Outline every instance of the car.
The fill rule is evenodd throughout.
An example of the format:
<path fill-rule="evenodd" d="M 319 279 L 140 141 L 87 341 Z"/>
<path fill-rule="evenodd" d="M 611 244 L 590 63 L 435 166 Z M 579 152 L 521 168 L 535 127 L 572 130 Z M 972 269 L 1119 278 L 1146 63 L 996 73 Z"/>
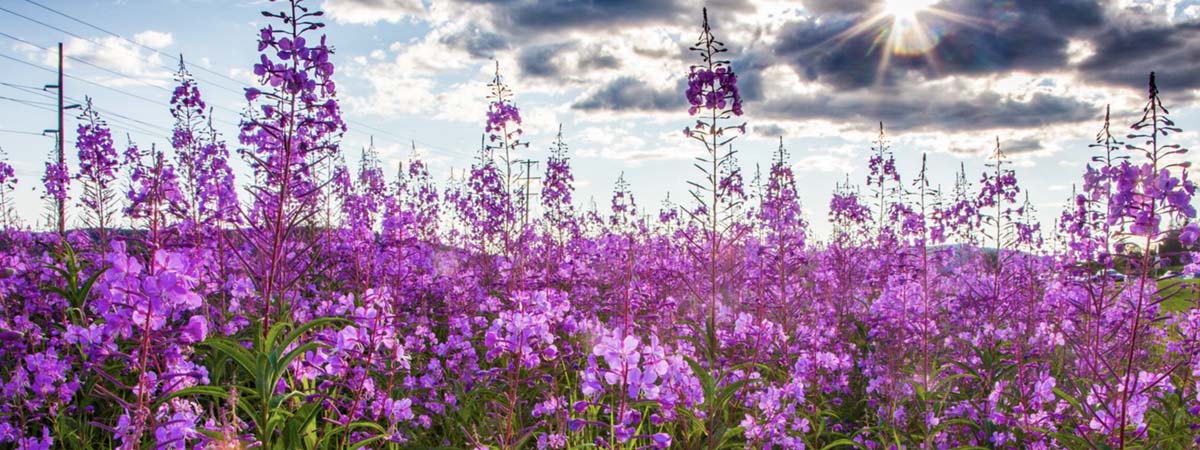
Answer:
<path fill-rule="evenodd" d="M 1118 282 L 1122 282 L 1126 281 L 1126 276 L 1120 272 L 1114 269 L 1109 269 L 1105 270 L 1097 271 L 1094 277 L 1097 278 L 1103 278 L 1114 281 Z"/>

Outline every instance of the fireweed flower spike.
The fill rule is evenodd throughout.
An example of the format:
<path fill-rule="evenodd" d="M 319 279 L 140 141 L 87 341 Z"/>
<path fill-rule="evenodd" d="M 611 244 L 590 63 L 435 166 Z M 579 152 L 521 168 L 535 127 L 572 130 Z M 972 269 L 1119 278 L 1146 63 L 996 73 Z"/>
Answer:
<path fill-rule="evenodd" d="M 0 147 L 0 230 L 7 232 L 18 225 L 19 218 L 13 206 L 13 195 L 18 181 L 13 167 L 9 161 L 7 153 Z"/>
<path fill-rule="evenodd" d="M 684 128 L 684 135 L 703 144 L 706 152 L 704 157 L 698 157 L 696 166 L 705 179 L 700 183 L 691 182 L 691 194 L 699 203 L 695 211 L 686 211 L 704 232 L 699 244 L 705 248 L 693 251 L 699 255 L 705 255 L 703 269 L 707 275 L 704 280 L 693 280 L 704 283 L 704 288 L 697 293 L 708 303 L 709 322 L 715 320 L 723 270 L 720 266 L 721 245 L 739 240 L 734 236 L 725 236 L 726 226 L 731 215 L 741 204 L 739 197 L 745 198 L 741 193 L 740 175 L 730 143 L 735 137 L 732 132 L 745 133 L 745 123 L 734 126 L 723 125 L 724 121 L 743 114 L 742 100 L 737 87 L 737 78 L 728 60 L 721 59 L 727 48 L 712 34 L 706 7 L 703 11 L 702 30 L 699 39 L 690 49 L 700 57 L 702 63 L 690 67 L 687 74 L 688 88 L 684 94 L 689 104 L 689 115 L 698 116 L 695 125 Z"/>
<path fill-rule="evenodd" d="M 108 240 L 107 231 L 113 219 L 116 198 L 112 185 L 116 182 L 118 166 L 120 162 L 112 140 L 111 131 L 95 109 L 90 98 L 85 98 L 84 110 L 79 117 L 80 124 L 77 131 L 76 146 L 78 150 L 79 172 L 76 177 L 83 187 L 84 192 L 80 200 L 80 206 L 88 212 L 85 216 L 85 222 L 89 227 L 93 227 L 99 232 L 99 245 L 103 247 Z"/>
<path fill-rule="evenodd" d="M 178 84 L 172 93 L 170 111 L 175 120 L 171 143 L 174 153 L 174 170 L 178 175 L 183 204 L 184 220 L 180 230 L 198 244 L 204 243 L 204 231 L 218 226 L 222 222 L 234 219 L 232 213 L 237 201 L 229 160 L 230 155 L 225 143 L 213 127 L 211 114 L 205 109 L 209 107 L 201 96 L 200 89 L 181 56 L 175 79 Z"/>
<path fill-rule="evenodd" d="M 253 200 L 249 208 L 242 208 L 238 215 L 247 226 L 237 229 L 249 248 L 239 251 L 238 258 L 246 266 L 261 297 L 261 332 L 266 334 L 273 317 L 281 315 L 291 289 L 304 281 L 312 262 L 305 258 L 316 243 L 303 241 L 298 231 L 302 223 L 315 216 L 321 183 L 314 169 L 338 152 L 340 136 L 346 130 L 336 97 L 336 84 L 333 80 L 334 66 L 330 59 L 332 52 L 324 35 L 314 35 L 325 25 L 317 20 L 323 13 L 310 11 L 297 0 L 292 0 L 281 13 L 263 12 L 266 18 L 280 20 L 284 29 L 274 29 L 269 25 L 261 30 L 258 48 L 261 53 L 254 72 L 264 90 L 248 89 L 245 95 L 251 106 L 242 120 L 239 141 L 246 147 L 238 150 L 254 171 L 256 183 L 248 188 Z"/>

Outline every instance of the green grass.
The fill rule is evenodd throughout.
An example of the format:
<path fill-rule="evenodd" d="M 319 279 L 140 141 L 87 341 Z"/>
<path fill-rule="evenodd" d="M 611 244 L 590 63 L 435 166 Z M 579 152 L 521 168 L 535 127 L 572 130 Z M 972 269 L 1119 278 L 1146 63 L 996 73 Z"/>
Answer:
<path fill-rule="evenodd" d="M 1184 284 L 1184 287 L 1174 292 L 1171 296 L 1164 300 L 1161 305 L 1163 312 L 1174 312 L 1183 311 L 1196 306 L 1198 296 L 1200 296 L 1200 280 L 1192 280 L 1171 279 L 1158 282 L 1158 287 L 1160 291 L 1176 284 Z"/>

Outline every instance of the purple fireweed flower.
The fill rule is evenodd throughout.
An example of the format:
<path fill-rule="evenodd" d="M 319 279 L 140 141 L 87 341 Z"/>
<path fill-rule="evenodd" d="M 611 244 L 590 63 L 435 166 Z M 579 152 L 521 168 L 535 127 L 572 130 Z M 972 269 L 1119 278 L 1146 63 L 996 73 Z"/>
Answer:
<path fill-rule="evenodd" d="M 79 161 L 79 172 L 75 177 L 86 185 L 91 185 L 98 191 L 107 191 L 116 178 L 116 171 L 120 162 L 119 156 L 114 147 L 111 132 L 105 122 L 100 119 L 99 113 L 95 110 L 90 97 L 85 99 L 85 107 L 79 118 L 81 122 L 77 129 L 76 145 Z M 104 192 L 97 192 L 81 199 L 82 206 L 89 209 L 103 208 Z"/>
<path fill-rule="evenodd" d="M 66 165 L 52 162 L 46 162 L 44 174 L 42 178 L 45 190 L 44 198 L 58 202 L 65 202 L 68 198 L 68 193 L 70 176 Z"/>
<path fill-rule="evenodd" d="M 1200 223 L 1196 222 L 1191 222 L 1184 226 L 1179 235 L 1179 241 L 1185 246 L 1190 246 L 1196 243 L 1197 239 L 1200 238 Z"/>

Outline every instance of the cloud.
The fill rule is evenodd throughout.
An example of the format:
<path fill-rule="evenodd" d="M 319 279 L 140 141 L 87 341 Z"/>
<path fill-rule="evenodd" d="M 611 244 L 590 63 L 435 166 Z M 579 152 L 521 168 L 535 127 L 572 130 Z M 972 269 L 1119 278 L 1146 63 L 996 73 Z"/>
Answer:
<path fill-rule="evenodd" d="M 509 30 L 519 34 L 530 33 L 552 33 L 567 30 L 592 30 L 660 23 L 673 23 L 680 16 L 694 11 L 681 1 L 657 0 L 623 0 L 576 2 L 546 2 L 526 0 L 491 3 L 494 21 L 497 29 Z"/>
<path fill-rule="evenodd" d="M 430 113 L 438 98 L 435 89 L 438 83 L 432 78 L 419 75 L 407 70 L 399 64 L 383 63 L 381 64 L 367 64 L 348 67 L 346 71 L 348 76 L 365 78 L 370 89 L 369 93 L 358 94 L 352 91 L 347 91 L 343 100 L 351 111 L 365 114 L 382 115 Z"/>
<path fill-rule="evenodd" d="M 1006 140 L 1002 138 L 1000 141 L 1001 150 L 1007 157 L 1012 157 L 1031 154 L 1044 151 L 1045 149 L 1040 139 L 1033 137 L 1022 137 L 1014 139 Z M 994 142 L 989 143 L 990 147 L 984 147 L 977 144 L 980 142 L 965 142 L 960 140 L 956 140 L 950 144 L 949 152 L 959 156 L 976 156 L 985 155 L 990 156 L 994 151 Z"/>
<path fill-rule="evenodd" d="M 751 131 L 756 135 L 763 137 L 775 137 L 784 136 L 786 133 L 785 129 L 777 124 L 764 124 L 762 125 L 756 125 L 751 127 Z"/>
<path fill-rule="evenodd" d="M 872 9 L 880 0 L 802 0 L 802 3 L 807 12 L 814 15 L 835 14 L 845 14 L 862 12 Z"/>
<path fill-rule="evenodd" d="M 173 42 L 173 34 L 166 32 L 162 32 L 151 30 L 147 30 L 134 35 L 133 40 L 139 44 L 152 48 L 160 50 L 170 46 Z"/>
<path fill-rule="evenodd" d="M 527 46 L 519 50 L 516 57 L 522 76 L 554 79 L 554 82 L 573 81 L 577 82 L 581 79 L 598 72 L 619 69 L 622 65 L 622 60 L 605 46 L 596 44 L 583 47 L 576 41 Z"/>
<path fill-rule="evenodd" d="M 616 160 L 635 165 L 646 161 L 672 159 L 687 159 L 696 155 L 697 149 L 678 134 L 666 132 L 648 135 L 638 132 L 630 123 L 614 123 L 585 127 L 577 132 L 571 132 L 570 140 L 575 156 L 585 159 L 592 158 Z"/>
<path fill-rule="evenodd" d="M 871 9 L 818 17 L 806 16 L 784 26 L 774 50 L 779 58 L 787 61 L 809 80 L 844 88 L 855 88 L 876 85 L 895 85 L 915 74 L 925 79 L 934 79 L 960 74 L 984 74 L 1016 70 L 1043 71 L 1065 66 L 1069 56 L 1067 50 L 1070 37 L 1099 29 L 1105 22 L 1103 6 L 1097 3 L 1068 0 L 1020 0 L 1008 2 L 985 2 L 961 0 L 948 0 L 935 5 L 941 13 L 923 12 L 917 19 L 929 36 L 925 51 L 894 51 L 886 43 L 889 33 L 904 33 L 890 18 L 877 16 Z"/>
<path fill-rule="evenodd" d="M 64 53 L 67 57 L 63 64 L 68 68 L 86 71 L 88 79 L 110 86 L 117 87 L 140 85 L 147 83 L 163 87 L 172 81 L 173 71 L 163 68 L 168 67 L 175 61 L 165 62 L 160 54 L 147 48 L 158 50 L 170 47 L 173 43 L 172 33 L 147 30 L 135 34 L 131 42 L 121 38 L 113 36 L 86 39 L 75 37 L 66 40 L 63 44 Z M 43 50 L 25 45 L 14 48 L 25 53 L 27 58 L 47 66 L 57 66 L 58 56 L 55 49 Z"/>
<path fill-rule="evenodd" d="M 1010 1 L 942 0 L 934 6 L 943 13 L 921 13 L 918 20 L 936 36 L 925 53 L 890 52 L 876 42 L 892 21 L 874 21 L 881 0 L 804 0 L 802 6 L 791 2 L 707 2 L 715 33 L 728 44 L 750 124 L 766 124 L 753 130 L 755 136 L 787 131 L 790 136 L 826 135 L 820 128 L 843 131 L 882 121 L 896 131 L 962 133 L 973 131 L 1006 136 L 1020 130 L 1041 130 L 1095 120 L 1104 103 L 1113 103 L 1114 110 L 1135 108 L 1149 68 L 1158 70 L 1163 91 L 1198 86 L 1200 65 L 1197 24 L 1186 21 L 1186 8 L 1178 7 L 1173 19 L 1161 17 L 1167 13 L 1127 2 L 1091 2 L 1076 0 L 1014 0 Z M 372 86 L 390 86 L 370 93 L 385 112 L 399 109 L 392 104 L 451 99 L 482 102 L 447 90 L 459 83 L 486 84 L 493 59 L 497 59 L 520 97 L 548 95 L 581 122 L 607 121 L 614 113 L 657 121 L 683 120 L 682 76 L 696 58 L 686 49 L 698 28 L 700 3 L 692 0 L 573 2 L 454 0 L 430 2 L 422 19 L 431 27 L 424 40 L 393 45 L 396 68 L 369 64 L 355 71 L 365 78 L 398 78 L 371 82 Z M 360 7 L 385 5 L 385 0 L 327 0 Z M 399 108 L 440 114 L 446 108 Z M 1164 50 L 1151 54 L 1143 49 L 1157 42 Z M 466 80 L 454 75 L 480 68 Z M 857 26 L 863 33 L 847 34 Z M 403 74 L 405 65 L 416 74 Z"/>
<path fill-rule="evenodd" d="M 857 162 L 848 157 L 832 153 L 822 153 L 820 154 L 813 154 L 800 157 L 793 165 L 793 169 L 798 172 L 853 173 L 858 164 Z"/>
<path fill-rule="evenodd" d="M 1175 25 L 1159 25 L 1129 29 L 1114 27 L 1096 37 L 1094 44 L 1094 53 L 1080 64 L 1080 69 L 1093 80 L 1136 88 L 1144 88 L 1147 84 L 1149 71 L 1157 71 L 1158 86 L 1165 91 L 1200 88 L 1200 42 L 1200 22 L 1189 22 Z"/>
<path fill-rule="evenodd" d="M 564 51 L 573 45 L 566 43 L 557 44 L 529 46 L 520 50 L 517 55 L 518 65 L 523 75 L 535 77 L 557 77 L 563 73 L 562 62 L 557 59 Z"/>
<path fill-rule="evenodd" d="M 493 59 L 497 51 L 509 48 L 507 39 L 499 34 L 488 30 L 473 22 L 468 22 L 465 27 L 453 31 L 440 37 L 438 42 L 445 45 L 462 49 L 474 58 Z"/>
<path fill-rule="evenodd" d="M 761 103 L 758 115 L 780 120 L 824 119 L 870 124 L 883 121 L 888 128 L 906 131 L 957 131 L 977 129 L 1018 128 L 1033 128 L 1064 123 L 1075 123 L 1096 118 L 1100 106 L 1068 96 L 1060 96 L 1047 93 L 1035 93 L 1027 99 L 1020 99 L 990 91 L 948 91 L 938 88 L 921 88 L 911 87 L 904 89 L 875 90 L 863 89 L 847 91 L 827 90 L 809 94 L 771 97 Z"/>
<path fill-rule="evenodd" d="M 672 89 L 663 89 L 648 85 L 641 80 L 631 77 L 620 77 L 607 84 L 586 93 L 572 104 L 573 109 L 588 111 L 603 110 L 621 112 L 639 111 L 650 112 L 673 110 L 684 111 L 687 106 L 683 94 L 683 79 Z"/>
<path fill-rule="evenodd" d="M 392 23 L 397 23 L 408 17 L 420 17 L 426 12 L 421 0 L 325 0 L 321 7 L 335 22 L 347 24 L 372 25 L 381 21 Z"/>

